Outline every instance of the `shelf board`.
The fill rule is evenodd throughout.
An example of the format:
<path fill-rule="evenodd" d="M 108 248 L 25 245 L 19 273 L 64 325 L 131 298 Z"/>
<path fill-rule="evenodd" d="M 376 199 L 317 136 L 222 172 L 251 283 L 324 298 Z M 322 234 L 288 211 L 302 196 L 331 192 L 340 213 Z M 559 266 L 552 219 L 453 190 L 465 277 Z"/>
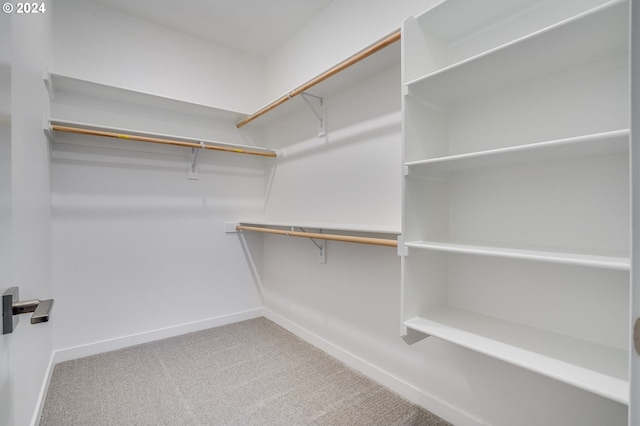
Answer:
<path fill-rule="evenodd" d="M 128 140 L 130 135 L 143 137 L 158 138 L 165 140 L 183 142 L 199 145 L 201 142 L 209 146 L 225 148 L 234 152 L 253 152 L 276 155 L 275 151 L 259 147 L 204 139 L 191 138 L 173 135 L 154 133 L 136 130 L 102 126 L 50 118 L 49 123 L 50 127 L 47 130 L 54 142 L 64 141 L 64 137 L 57 135 L 57 132 L 52 129 L 52 126 L 56 125 L 76 128 L 88 130 L 101 131 L 118 134 L 118 139 Z M 133 140 L 134 144 L 137 141 Z"/>
<path fill-rule="evenodd" d="M 429 312 L 425 315 L 405 321 L 404 325 L 410 329 L 433 336 L 572 385 L 623 404 L 629 404 L 628 355 L 626 351 L 573 338 L 467 311 L 446 307 L 442 307 Z"/>
<path fill-rule="evenodd" d="M 193 115 L 225 121 L 234 122 L 246 114 L 241 112 L 229 110 L 208 105 L 198 104 L 178 99 L 170 98 L 125 88 L 117 87 L 64 75 L 51 73 L 47 75 L 45 82 L 53 102 L 65 102 L 67 98 L 81 96 L 115 102 L 121 102 L 125 104 L 189 115 Z"/>
<path fill-rule="evenodd" d="M 406 83 L 410 95 L 416 95 L 431 102 L 446 106 L 454 104 L 462 99 L 474 97 L 543 77 L 550 76 L 564 70 L 587 64 L 628 52 L 628 2 L 616 0 L 526 36 L 421 77 Z"/>
<path fill-rule="evenodd" d="M 405 163 L 411 175 L 424 176 L 436 175 L 482 168 L 491 168 L 570 160 L 585 158 L 619 155 L 629 155 L 629 129 L 623 129 L 614 131 L 530 144 L 436 158 Z"/>
<path fill-rule="evenodd" d="M 495 21 L 496 17 L 504 16 L 504 11 L 507 10 L 511 12 L 526 9 L 526 6 L 535 2 L 531 0 L 495 0 L 488 2 L 475 2 L 447 0 L 439 3 L 416 17 L 422 27 L 427 28 L 447 44 L 454 42 L 461 37 L 466 37 L 470 29 L 477 28 L 483 28 Z M 459 13 L 461 7 L 465 10 L 464 14 Z"/>
<path fill-rule="evenodd" d="M 316 229 L 351 232 L 372 233 L 398 235 L 401 233 L 400 229 L 395 227 L 370 225 L 352 224 L 320 223 L 322 222 L 300 222 L 256 219 L 256 218 L 241 219 L 238 223 L 245 225 L 255 225 L 273 227 L 282 227 L 286 228 L 297 227 Z"/>
<path fill-rule="evenodd" d="M 489 256 L 546 262 L 617 270 L 630 271 L 630 258 L 621 256 L 612 256 L 545 250 L 534 250 L 530 249 L 464 244 L 455 242 L 433 241 L 414 241 L 405 243 L 406 247 L 417 249 L 431 250 L 454 253 Z"/>

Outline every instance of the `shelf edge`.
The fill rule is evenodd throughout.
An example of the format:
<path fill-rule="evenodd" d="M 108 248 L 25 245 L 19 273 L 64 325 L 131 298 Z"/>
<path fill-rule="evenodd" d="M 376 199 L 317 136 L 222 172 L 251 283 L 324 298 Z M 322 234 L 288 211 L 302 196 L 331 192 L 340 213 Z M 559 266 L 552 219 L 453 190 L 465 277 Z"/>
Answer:
<path fill-rule="evenodd" d="M 440 251 L 463 254 L 479 255 L 537 261 L 544 262 L 565 264 L 626 271 L 630 271 L 630 258 L 621 257 L 590 255 L 575 253 L 573 254 L 560 252 L 505 248 L 484 246 L 467 245 L 429 241 L 412 241 L 404 243 L 406 247 L 418 249 Z"/>
<path fill-rule="evenodd" d="M 404 83 L 404 86 L 409 87 L 417 84 L 437 76 L 465 66 L 469 64 L 505 50 L 512 48 L 517 45 L 531 40 L 541 35 L 560 28 L 564 26 L 578 21 L 598 12 L 625 2 L 627 0 L 613 0 L 606 3 L 583 12 L 577 15 L 540 29 L 517 39 L 492 48 L 465 59 L 436 70 Z"/>
<path fill-rule="evenodd" d="M 242 224 L 251 225 L 286 227 L 299 227 L 317 229 L 341 231 L 345 231 L 382 234 L 398 235 L 402 234 L 400 229 L 385 227 L 369 227 L 350 224 L 339 224 L 321 223 L 284 221 L 273 221 L 247 218 L 239 220 L 238 223 Z"/>
<path fill-rule="evenodd" d="M 414 330 L 452 343 L 491 357 L 579 388 L 625 405 L 629 405 L 629 385 L 627 381 L 541 354 L 504 343 L 476 334 L 420 317 L 416 317 L 403 322 L 404 326 Z M 606 383 L 606 388 L 599 387 L 592 383 L 597 381 Z M 522 360 L 534 357 L 538 363 L 529 363 Z M 588 376 L 587 380 L 582 379 L 578 376 Z M 496 349 L 490 350 L 491 345 Z"/>
<path fill-rule="evenodd" d="M 427 165 L 436 165 L 449 163 L 453 163 L 459 161 L 481 159 L 486 157 L 490 157 L 504 155 L 523 154 L 532 151 L 548 149 L 570 145 L 601 140 L 606 140 L 626 137 L 629 138 L 630 134 L 630 129 L 621 129 L 611 131 L 559 139 L 550 140 L 526 144 L 486 150 L 440 157 L 405 162 L 405 166 L 412 167 Z"/>

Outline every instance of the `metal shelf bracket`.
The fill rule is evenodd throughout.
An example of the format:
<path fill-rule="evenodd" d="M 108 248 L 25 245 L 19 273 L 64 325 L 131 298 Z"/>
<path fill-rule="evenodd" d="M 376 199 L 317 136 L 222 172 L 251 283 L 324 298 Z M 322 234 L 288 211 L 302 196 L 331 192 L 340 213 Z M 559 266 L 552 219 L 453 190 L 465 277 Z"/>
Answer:
<path fill-rule="evenodd" d="M 306 92 L 302 92 L 301 94 L 303 98 L 316 117 L 319 121 L 319 127 L 318 136 L 321 137 L 326 135 L 325 122 L 325 109 L 323 105 L 323 98 L 318 96 L 313 95 Z M 320 107 L 320 112 L 317 111 L 312 104 L 309 99 L 309 97 L 315 98 L 319 101 Z"/>
<path fill-rule="evenodd" d="M 189 159 L 190 167 L 188 171 L 188 179 L 193 180 L 199 180 L 199 174 L 197 166 L 198 156 L 201 150 L 203 150 L 206 148 L 206 144 L 204 142 L 200 141 L 201 148 L 191 148 L 191 153 Z"/>
<path fill-rule="evenodd" d="M 321 240 L 319 241 L 315 239 L 310 237 L 310 239 L 315 246 L 319 249 L 319 260 L 321 264 L 326 264 L 326 242 L 325 240 Z M 307 232 L 304 228 L 298 227 L 302 232 L 306 233 Z M 291 231 L 295 232 L 295 227 L 291 227 Z M 322 232 L 321 228 L 318 232 L 318 233 L 322 233 Z"/>

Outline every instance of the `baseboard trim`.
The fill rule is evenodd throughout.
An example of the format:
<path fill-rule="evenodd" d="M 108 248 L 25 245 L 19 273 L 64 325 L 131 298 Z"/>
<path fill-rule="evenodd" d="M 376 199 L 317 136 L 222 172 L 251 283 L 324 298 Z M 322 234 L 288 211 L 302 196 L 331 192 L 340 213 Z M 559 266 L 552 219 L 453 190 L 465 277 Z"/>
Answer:
<path fill-rule="evenodd" d="M 55 353 L 52 352 L 49 360 L 47 368 L 41 388 L 36 403 L 36 410 L 33 415 L 31 426 L 35 426 L 39 425 L 46 398 L 47 393 L 52 376 L 53 371 L 55 363 L 54 360 Z"/>
<path fill-rule="evenodd" d="M 53 358 L 53 364 L 111 351 L 176 336 L 242 321 L 264 316 L 264 308 L 254 309 L 208 319 L 150 331 L 87 344 L 54 351 Z"/>
<path fill-rule="evenodd" d="M 485 422 L 472 416 L 421 390 L 388 372 L 372 364 L 356 355 L 345 350 L 312 332 L 292 322 L 269 309 L 264 308 L 264 317 L 270 320 L 351 367 L 412 402 L 423 407 L 437 415 L 458 426 L 486 426 Z"/>

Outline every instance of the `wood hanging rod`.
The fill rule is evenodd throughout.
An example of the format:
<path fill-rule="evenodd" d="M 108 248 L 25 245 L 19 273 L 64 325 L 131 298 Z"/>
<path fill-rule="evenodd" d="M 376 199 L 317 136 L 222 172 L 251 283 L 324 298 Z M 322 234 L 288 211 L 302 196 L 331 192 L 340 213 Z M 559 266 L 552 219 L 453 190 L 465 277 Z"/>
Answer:
<path fill-rule="evenodd" d="M 296 96 L 336 74 L 394 43 L 401 39 L 401 29 L 397 31 L 357 53 L 303 84 L 267 105 L 253 114 L 243 119 L 236 124 L 236 128 L 240 128 L 268 112 L 283 104 L 290 99 Z"/>
<path fill-rule="evenodd" d="M 281 235 L 310 238 L 356 243 L 377 245 L 393 247 L 397 247 L 397 241 L 387 239 L 379 238 L 363 237 L 328 234 L 304 232 L 292 231 L 270 228 L 258 227 L 241 225 L 237 225 L 235 230 L 242 231 L 251 231 Z"/>
<path fill-rule="evenodd" d="M 195 148 L 203 148 L 213 150 L 236 153 L 269 157 L 276 157 L 276 152 L 260 151 L 249 149 L 214 145 L 168 139 L 153 137 L 119 133 L 115 132 L 106 131 L 51 124 L 51 130 L 56 131 L 80 134 L 86 135 L 107 137 L 145 142 L 171 145 Z"/>

